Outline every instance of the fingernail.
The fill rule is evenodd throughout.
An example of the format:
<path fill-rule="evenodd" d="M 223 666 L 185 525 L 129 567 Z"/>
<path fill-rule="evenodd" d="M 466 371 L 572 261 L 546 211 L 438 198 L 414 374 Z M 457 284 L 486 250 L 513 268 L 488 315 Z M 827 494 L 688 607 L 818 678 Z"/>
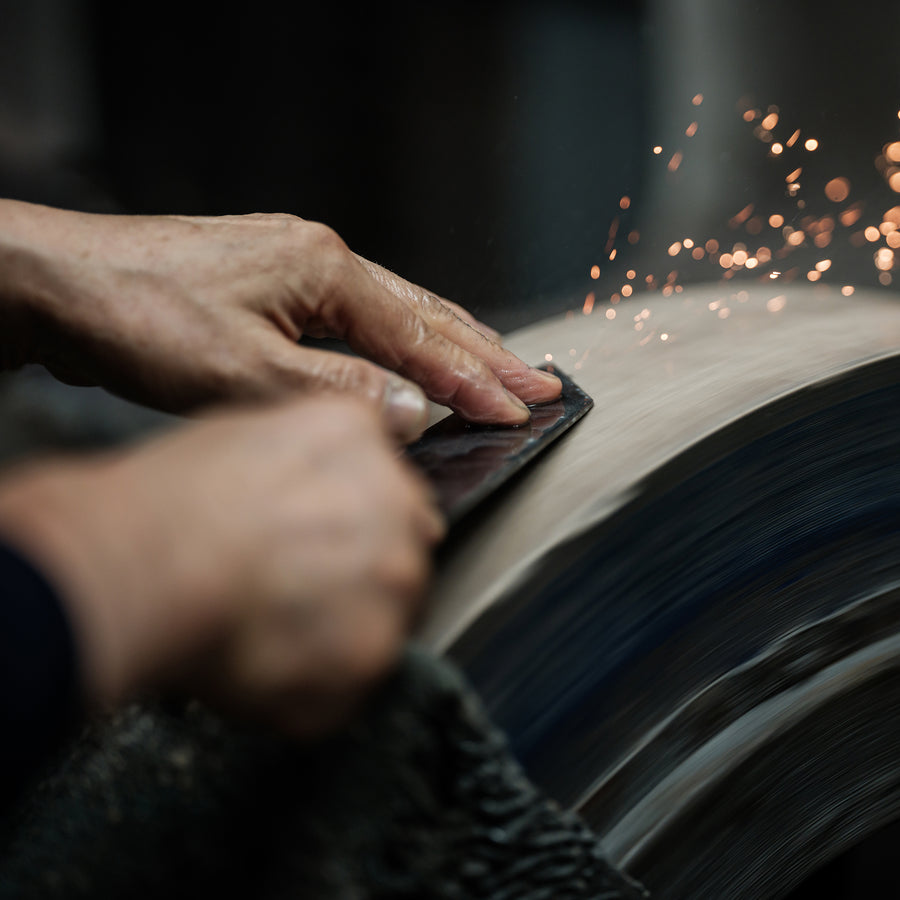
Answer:
<path fill-rule="evenodd" d="M 522 419 L 523 422 L 530 418 L 530 411 L 525 403 L 518 397 L 507 389 L 504 388 L 510 406 L 514 408 L 520 415 L 523 411 L 526 415 L 526 418 Z"/>
<path fill-rule="evenodd" d="M 388 382 L 385 391 L 385 410 L 391 430 L 405 440 L 412 440 L 420 435 L 426 426 L 428 418 L 428 409 L 425 394 L 414 384 L 405 380 L 395 379 Z"/>
<path fill-rule="evenodd" d="M 538 368 L 532 367 L 532 374 L 538 376 L 543 380 L 549 383 L 555 383 L 553 384 L 561 383 L 559 377 L 552 373 Z"/>

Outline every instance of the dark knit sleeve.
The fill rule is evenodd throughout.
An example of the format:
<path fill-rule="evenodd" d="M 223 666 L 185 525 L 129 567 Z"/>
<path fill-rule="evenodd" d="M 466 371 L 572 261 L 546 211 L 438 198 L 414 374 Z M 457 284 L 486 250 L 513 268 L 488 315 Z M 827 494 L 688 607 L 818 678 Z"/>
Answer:
<path fill-rule="evenodd" d="M 80 696 L 74 640 L 64 609 L 53 588 L 37 569 L 17 552 L 0 543 L 0 735 L 0 804 L 6 806 L 36 773 L 64 738 L 76 720 Z"/>

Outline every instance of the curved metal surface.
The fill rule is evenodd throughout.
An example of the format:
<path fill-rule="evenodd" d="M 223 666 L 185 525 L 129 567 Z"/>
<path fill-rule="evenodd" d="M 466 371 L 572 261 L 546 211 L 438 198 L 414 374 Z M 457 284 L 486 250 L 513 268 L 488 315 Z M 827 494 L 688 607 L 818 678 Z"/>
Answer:
<path fill-rule="evenodd" d="M 782 289 L 784 305 L 774 313 L 763 290 L 731 300 L 731 317 L 722 320 L 708 306 L 723 300 L 721 288 L 686 289 L 684 299 L 643 301 L 650 335 L 622 312 L 588 331 L 581 315 L 544 322 L 511 337 L 510 347 L 535 362 L 546 354 L 582 363 L 574 373 L 598 407 L 554 454 L 524 475 L 515 492 L 497 498 L 441 558 L 435 604 L 425 634 L 463 666 L 531 776 L 564 804 L 577 807 L 607 843 L 612 856 L 661 897 L 772 897 L 897 812 L 900 735 L 893 729 L 899 682 L 891 655 L 900 627 L 900 306 L 871 293 L 848 299 L 827 290 Z M 802 760 L 819 760 L 812 775 Z"/>

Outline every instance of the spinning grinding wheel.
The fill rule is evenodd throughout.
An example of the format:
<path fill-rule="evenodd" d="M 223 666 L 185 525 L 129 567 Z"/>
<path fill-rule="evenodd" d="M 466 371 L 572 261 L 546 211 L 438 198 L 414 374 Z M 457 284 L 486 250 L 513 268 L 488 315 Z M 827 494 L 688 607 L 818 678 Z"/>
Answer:
<path fill-rule="evenodd" d="M 900 813 L 900 355 L 900 306 L 870 291 L 846 297 L 833 287 L 780 289 L 778 304 L 763 287 L 735 296 L 713 286 L 689 289 L 673 300 L 644 301 L 646 327 L 637 332 L 626 312 L 588 330 L 580 314 L 539 323 L 512 335 L 507 345 L 525 358 L 566 359 L 597 406 L 559 445 L 453 538 L 442 559 L 426 634 L 429 643 L 462 665 L 533 778 L 560 801 L 581 811 L 616 860 L 659 897 L 768 897 L 782 895 L 814 868 Z M 724 302 L 732 307 L 727 319 L 709 310 Z"/>

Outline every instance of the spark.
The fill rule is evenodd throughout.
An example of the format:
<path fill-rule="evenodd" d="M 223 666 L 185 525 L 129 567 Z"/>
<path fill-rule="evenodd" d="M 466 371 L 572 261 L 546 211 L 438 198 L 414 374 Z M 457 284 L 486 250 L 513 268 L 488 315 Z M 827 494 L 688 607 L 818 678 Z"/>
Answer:
<path fill-rule="evenodd" d="M 851 185 L 848 179 L 844 177 L 836 177 L 827 182 L 824 191 L 827 198 L 834 202 L 843 202 L 849 194 Z"/>
<path fill-rule="evenodd" d="M 768 220 L 769 225 L 773 228 L 780 228 L 784 223 L 784 217 L 779 214 L 772 214 Z"/>
<path fill-rule="evenodd" d="M 797 129 L 786 142 L 786 146 L 789 148 L 793 147 L 796 142 L 800 136 L 801 130 Z"/>
<path fill-rule="evenodd" d="M 791 184 L 795 183 L 799 177 L 802 172 L 802 167 L 798 167 L 786 176 L 785 179 L 786 183 Z"/>
<path fill-rule="evenodd" d="M 612 308 L 607 308 L 605 312 L 605 317 L 609 320 L 615 319 L 616 315 L 616 310 Z"/>
<path fill-rule="evenodd" d="M 622 196 L 619 202 L 619 205 L 622 210 L 627 210 L 631 204 L 631 200 L 629 196 L 625 195 L 626 196 Z"/>
<path fill-rule="evenodd" d="M 626 273 L 626 277 L 628 280 L 632 280 L 636 277 L 636 273 L 634 269 L 629 269 Z"/>
<path fill-rule="evenodd" d="M 754 209 L 754 204 L 751 203 L 743 208 L 734 216 L 729 221 L 729 227 L 734 228 L 746 222 L 751 215 Z"/>
<path fill-rule="evenodd" d="M 552 362 L 553 358 L 552 354 L 548 353 L 545 353 L 544 357 L 546 362 Z"/>
<path fill-rule="evenodd" d="M 810 138 L 806 140 L 804 145 L 806 150 L 811 152 L 816 150 L 819 146 L 818 141 L 814 138 Z"/>
<path fill-rule="evenodd" d="M 874 242 L 878 240 L 880 236 L 880 232 L 876 227 L 872 226 L 865 227 L 864 233 L 865 239 L 870 242 Z"/>
<path fill-rule="evenodd" d="M 668 251 L 668 255 L 673 257 L 679 254 L 682 248 L 681 242 L 675 242 L 669 246 Z"/>
<path fill-rule="evenodd" d="M 664 342 L 669 340 L 669 334 L 664 332 L 660 334 L 660 340 Z"/>
<path fill-rule="evenodd" d="M 823 259 L 815 264 L 815 268 L 818 272 L 823 273 L 828 270 L 831 266 L 832 262 L 830 259 Z"/>
<path fill-rule="evenodd" d="M 626 298 L 631 296 L 633 292 L 633 288 L 630 284 L 626 284 L 622 286 L 621 291 L 622 296 Z"/>
<path fill-rule="evenodd" d="M 609 260 L 611 261 L 615 260 L 617 254 L 617 250 L 616 249 L 612 249 L 609 255 Z"/>
<path fill-rule="evenodd" d="M 592 313 L 595 302 L 595 295 L 592 291 L 586 295 L 582 310 L 584 315 L 589 315 Z"/>
<path fill-rule="evenodd" d="M 696 93 L 692 99 L 692 103 L 694 106 L 698 106 L 702 104 L 704 97 L 702 93 Z"/>
<path fill-rule="evenodd" d="M 779 118 L 777 113 L 773 112 L 768 114 L 760 123 L 762 128 L 767 131 L 771 131 L 777 125 Z"/>
<path fill-rule="evenodd" d="M 807 273 L 807 277 L 810 282 L 814 282 L 818 281 L 821 277 L 821 273 L 815 270 L 811 270 Z"/>
<path fill-rule="evenodd" d="M 882 271 L 888 271 L 894 267 L 894 250 L 885 247 L 877 250 L 874 255 L 875 266 Z"/>
<path fill-rule="evenodd" d="M 779 295 L 769 299 L 766 305 L 768 312 L 780 312 L 786 305 L 786 297 L 783 295 Z"/>
<path fill-rule="evenodd" d="M 845 285 L 841 287 L 841 292 L 843 296 L 847 297 L 851 296 L 854 292 L 855 288 L 850 285 Z"/>
<path fill-rule="evenodd" d="M 783 151 L 783 145 L 777 142 L 772 144 L 771 148 L 771 153 L 776 156 L 781 154 Z"/>
<path fill-rule="evenodd" d="M 693 137 L 697 133 L 698 127 L 698 122 L 692 121 L 685 131 L 685 135 L 688 137 Z"/>
<path fill-rule="evenodd" d="M 677 171 L 683 159 L 683 155 L 681 151 L 676 151 L 670 159 L 667 165 L 668 170 L 671 172 Z"/>
<path fill-rule="evenodd" d="M 664 149 L 659 145 L 657 145 L 653 147 L 652 151 L 654 155 L 659 155 L 662 153 L 662 149 Z"/>

